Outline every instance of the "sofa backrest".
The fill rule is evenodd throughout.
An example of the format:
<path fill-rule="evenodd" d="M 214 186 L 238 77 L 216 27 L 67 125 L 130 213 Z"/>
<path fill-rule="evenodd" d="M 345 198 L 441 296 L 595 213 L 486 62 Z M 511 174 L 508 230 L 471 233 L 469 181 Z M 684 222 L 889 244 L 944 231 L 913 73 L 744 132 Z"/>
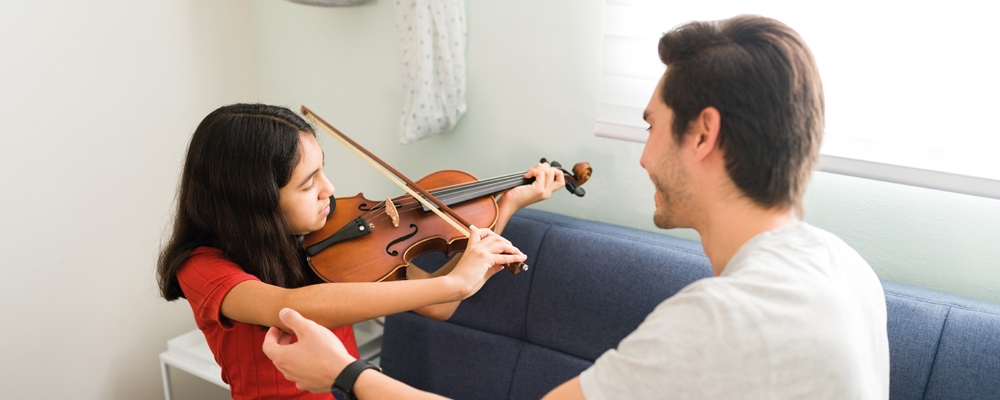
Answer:
<path fill-rule="evenodd" d="M 556 386 L 580 373 L 637 327 L 659 303 L 693 281 L 709 276 L 711 269 L 699 243 L 655 233 L 529 209 L 518 211 L 505 228 L 504 236 L 527 255 L 528 271 L 513 275 L 502 271 L 490 279 L 480 292 L 464 301 L 449 322 L 438 322 L 410 313 L 397 314 L 386 318 L 381 363 L 386 373 L 415 387 L 458 399 L 537 399 Z M 414 262 L 422 267 L 430 263 L 433 269 L 444 262 L 443 256 L 433 256 Z"/>
<path fill-rule="evenodd" d="M 1000 399 L 1000 305 L 989 303 L 900 283 L 882 280 L 886 297 L 890 354 L 890 400 Z"/>
<path fill-rule="evenodd" d="M 535 399 L 589 367 L 595 359 L 634 330 L 655 306 L 690 283 L 711 275 L 710 266 L 699 243 L 660 234 L 529 209 L 518 211 L 503 234 L 528 256 L 529 270 L 514 276 L 502 271 L 488 281 L 478 294 L 464 301 L 449 322 L 438 322 L 408 312 L 387 317 L 381 359 L 385 373 L 413 386 L 456 399 Z M 890 356 L 890 400 L 1000 399 L 1000 306 L 890 281 L 883 281 L 887 303 Z M 436 254 L 417 261 L 417 265 L 437 267 L 446 259 Z"/>

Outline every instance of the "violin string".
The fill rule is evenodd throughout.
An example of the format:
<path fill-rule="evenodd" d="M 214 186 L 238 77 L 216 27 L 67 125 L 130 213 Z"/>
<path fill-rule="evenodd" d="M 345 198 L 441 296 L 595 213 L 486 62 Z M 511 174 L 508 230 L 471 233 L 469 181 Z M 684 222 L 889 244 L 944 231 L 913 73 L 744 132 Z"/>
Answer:
<path fill-rule="evenodd" d="M 478 182 L 473 184 L 467 185 L 467 187 L 446 189 L 439 194 L 434 195 L 443 200 L 447 199 L 455 202 L 471 198 L 480 197 L 487 194 L 494 193 L 503 190 L 499 188 L 508 188 L 513 186 L 509 184 L 521 181 L 521 180 L 515 176 L 516 180 L 508 178 L 504 180 L 494 180 Z"/>
<path fill-rule="evenodd" d="M 496 183 L 510 180 L 512 177 L 523 176 L 523 173 L 518 174 L 511 174 L 470 183 L 432 191 L 429 192 L 436 197 L 445 197 L 457 193 L 463 193 L 467 192 L 471 189 L 476 189 L 484 186 L 488 186 Z"/>
<path fill-rule="evenodd" d="M 473 198 L 480 197 L 485 194 L 493 193 L 516 186 L 524 181 L 523 174 L 513 174 L 502 179 L 495 179 L 485 182 L 482 181 L 458 187 L 429 192 L 446 204 L 453 204 L 452 198 L 461 196 L 467 193 L 472 192 L 467 199 L 462 199 L 453 203 L 455 203 Z M 364 215 L 369 222 L 374 224 L 383 222 L 388 219 L 387 208 L 386 202 L 384 201 L 378 203 Z M 398 213 L 404 213 L 425 207 L 411 196 L 405 196 L 393 204 L 398 204 Z"/>
<path fill-rule="evenodd" d="M 511 188 L 526 181 L 523 177 L 524 173 L 514 173 L 470 183 L 437 190 L 429 192 L 434 196 L 446 203 L 456 198 L 463 200 L 460 196 L 468 196 L 469 199 Z M 398 212 L 405 212 L 424 207 L 421 203 L 411 196 L 401 196 L 398 200 Z M 380 222 L 388 217 L 385 208 L 385 201 L 378 203 L 369 211 L 363 215 L 369 216 L 370 222 Z M 380 214 L 377 216 L 373 216 L 375 212 Z"/>
<path fill-rule="evenodd" d="M 481 187 L 502 187 L 504 184 L 497 185 L 496 180 L 505 179 L 509 182 L 514 182 L 509 178 L 512 176 L 520 176 L 524 174 L 513 174 L 510 176 L 500 177 L 485 181 L 479 181 L 468 184 L 442 189 L 430 191 L 431 194 L 440 199 L 445 199 L 471 192 L 482 191 Z M 397 204 L 403 206 L 400 211 L 408 211 L 412 209 L 404 207 L 407 206 L 420 203 L 410 196 L 403 196 Z"/>
<path fill-rule="evenodd" d="M 511 175 L 484 181 L 480 181 L 456 187 L 449 188 L 429 192 L 434 196 L 446 203 L 450 200 L 469 194 L 470 198 L 480 197 L 485 194 L 497 192 L 505 188 L 512 187 L 513 183 L 521 182 L 523 174 L 511 174 Z M 418 208 L 424 207 L 409 195 L 407 198 L 400 201 L 401 207 L 400 211 L 409 211 L 413 209 L 406 206 L 414 205 Z"/>
<path fill-rule="evenodd" d="M 482 194 L 492 193 L 514 186 L 513 183 L 518 183 L 524 180 L 523 173 L 514 173 L 467 184 L 452 187 L 429 192 L 443 202 L 448 204 L 447 200 L 453 197 L 463 195 L 471 192 L 476 194 L 470 197 L 472 198 L 478 197 Z M 385 201 L 381 201 L 374 206 L 362 215 L 367 220 L 372 223 L 381 222 L 388 218 Z M 422 204 L 411 196 L 404 196 L 398 203 L 398 212 L 403 213 L 417 209 L 422 208 Z"/>

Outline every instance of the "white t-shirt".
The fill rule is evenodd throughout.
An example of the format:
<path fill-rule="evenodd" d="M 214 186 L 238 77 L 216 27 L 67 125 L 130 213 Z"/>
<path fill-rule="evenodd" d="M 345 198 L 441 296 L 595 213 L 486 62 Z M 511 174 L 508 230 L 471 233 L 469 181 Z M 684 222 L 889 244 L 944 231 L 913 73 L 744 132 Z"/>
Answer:
<path fill-rule="evenodd" d="M 793 225 L 755 236 L 739 249 L 719 276 L 696 281 L 656 307 L 638 328 L 581 374 L 580 382 L 586 399 L 887 399 L 889 390 L 889 358 L 884 294 L 880 282 L 866 261 L 838 237 L 800 221 Z"/>

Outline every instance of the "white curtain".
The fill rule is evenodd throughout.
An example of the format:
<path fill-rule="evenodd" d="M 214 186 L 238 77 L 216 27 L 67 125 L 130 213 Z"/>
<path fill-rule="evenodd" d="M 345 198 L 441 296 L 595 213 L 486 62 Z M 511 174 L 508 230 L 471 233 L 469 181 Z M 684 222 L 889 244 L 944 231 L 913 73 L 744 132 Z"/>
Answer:
<path fill-rule="evenodd" d="M 408 144 L 432 135 L 439 134 L 453 129 L 466 110 L 466 75 L 465 50 L 467 39 L 467 27 L 464 4 L 464 0 L 396 0 L 396 18 L 400 47 L 405 97 L 399 124 L 399 139 L 402 144 Z"/>

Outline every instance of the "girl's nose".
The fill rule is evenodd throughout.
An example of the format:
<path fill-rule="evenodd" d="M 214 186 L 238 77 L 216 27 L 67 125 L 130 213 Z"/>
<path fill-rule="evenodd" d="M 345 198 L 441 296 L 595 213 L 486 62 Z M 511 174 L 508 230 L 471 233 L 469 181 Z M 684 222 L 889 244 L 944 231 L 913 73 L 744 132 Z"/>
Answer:
<path fill-rule="evenodd" d="M 335 192 L 335 188 L 331 181 L 327 179 L 325 175 L 323 175 L 320 183 L 322 186 L 319 192 L 321 198 L 327 198 L 332 197 Z"/>

